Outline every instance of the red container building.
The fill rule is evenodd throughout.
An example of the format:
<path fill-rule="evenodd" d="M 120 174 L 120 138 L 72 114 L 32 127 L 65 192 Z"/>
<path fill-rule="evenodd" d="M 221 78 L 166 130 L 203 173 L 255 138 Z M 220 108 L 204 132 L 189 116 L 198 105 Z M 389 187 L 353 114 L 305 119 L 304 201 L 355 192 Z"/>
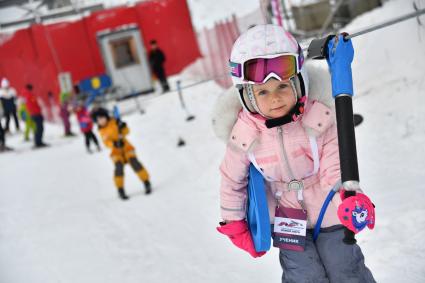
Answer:
<path fill-rule="evenodd" d="M 137 92 L 153 86 L 147 60 L 147 53 L 149 49 L 149 42 L 155 38 L 167 57 L 165 65 L 167 75 L 177 74 L 186 66 L 201 56 L 197 42 L 186 0 L 158 0 L 140 2 L 130 7 L 119 7 L 95 12 L 76 21 L 68 21 L 49 25 L 39 24 L 34 24 L 27 28 L 19 30 L 11 34 L 0 34 L 0 77 L 7 77 L 11 83 L 18 91 L 28 83 L 32 83 L 36 94 L 45 99 L 49 90 L 57 94 L 60 90 L 58 75 L 64 72 L 70 72 L 74 84 L 83 79 L 106 73 L 111 76 L 114 85 L 120 84 L 128 92 Z"/>

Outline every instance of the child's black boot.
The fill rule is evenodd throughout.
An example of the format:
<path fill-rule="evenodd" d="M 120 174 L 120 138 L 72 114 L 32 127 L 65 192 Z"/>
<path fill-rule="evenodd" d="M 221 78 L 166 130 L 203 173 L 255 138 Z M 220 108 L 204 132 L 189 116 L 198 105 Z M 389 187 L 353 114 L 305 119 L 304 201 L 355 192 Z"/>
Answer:
<path fill-rule="evenodd" d="M 145 180 L 147 181 L 144 181 L 145 190 L 145 194 L 150 194 L 152 191 L 151 184 L 149 180 Z"/>
<path fill-rule="evenodd" d="M 126 194 L 123 188 L 119 188 L 118 191 L 119 196 L 122 200 L 126 200 L 130 198 L 126 195 Z"/>

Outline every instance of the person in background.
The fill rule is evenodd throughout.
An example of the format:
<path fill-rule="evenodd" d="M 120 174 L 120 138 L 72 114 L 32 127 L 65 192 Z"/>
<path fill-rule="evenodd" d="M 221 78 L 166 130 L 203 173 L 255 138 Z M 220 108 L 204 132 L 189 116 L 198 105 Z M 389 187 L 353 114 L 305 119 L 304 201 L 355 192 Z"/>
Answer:
<path fill-rule="evenodd" d="M 149 175 L 147 171 L 137 158 L 135 151 L 135 149 L 127 139 L 126 136 L 130 133 L 126 123 L 119 119 L 111 118 L 107 110 L 100 107 L 93 109 L 91 116 L 98 126 L 99 132 L 106 147 L 110 148 L 111 152 L 110 156 L 113 161 L 115 166 L 114 177 L 114 181 L 117 188 L 119 196 L 122 200 L 126 200 L 129 198 L 124 191 L 124 164 L 129 163 L 132 168 L 144 184 L 145 194 L 151 194 L 151 185 L 149 179 Z"/>
<path fill-rule="evenodd" d="M 47 110 L 48 120 L 53 122 L 55 123 L 59 123 L 60 120 L 62 120 L 60 116 L 60 106 L 57 102 L 54 95 L 52 91 L 48 91 L 47 94 L 47 101 L 46 105 L 48 109 Z"/>
<path fill-rule="evenodd" d="M 24 138 L 25 142 L 30 140 L 29 136 L 31 131 L 34 135 L 35 134 L 36 128 L 35 122 L 32 120 L 28 111 L 25 101 L 26 100 L 22 98 L 18 98 L 18 112 L 19 118 L 23 121 L 25 125 L 24 134 Z"/>
<path fill-rule="evenodd" d="M 1 124 L 1 119 L 3 115 L 3 109 L 1 103 L 0 106 L 0 152 L 2 152 L 7 151 L 12 149 L 6 146 L 5 133 L 3 129 L 2 122 Z"/>
<path fill-rule="evenodd" d="M 4 131 L 9 133 L 9 127 L 11 115 L 13 117 L 15 124 L 16 130 L 19 131 L 20 129 L 19 123 L 17 115 L 17 110 L 15 101 L 17 94 L 16 95 L 16 90 L 12 87 L 10 87 L 10 85 L 9 81 L 5 78 L 3 78 L 1 82 L 0 95 L 1 100 L 3 107 L 4 113 L 6 120 Z"/>
<path fill-rule="evenodd" d="M 64 128 L 64 133 L 65 137 L 71 137 L 76 135 L 71 131 L 71 124 L 69 119 L 70 117 L 70 110 L 69 112 L 70 107 L 71 97 L 71 93 L 67 92 L 61 92 L 60 95 L 60 115 L 63 122 Z"/>
<path fill-rule="evenodd" d="M 0 122 L 0 152 L 2 152 L 4 150 L 5 146 L 5 136 L 3 128 Z"/>
<path fill-rule="evenodd" d="M 34 148 L 40 148 L 48 146 L 47 144 L 43 142 L 43 135 L 44 129 L 43 125 L 44 121 L 40 106 L 34 93 L 33 92 L 33 85 L 28 83 L 22 93 L 27 107 L 28 112 L 31 118 L 34 122 L 36 126 L 34 141 Z"/>
<path fill-rule="evenodd" d="M 149 61 L 151 68 L 151 69 L 154 74 L 158 79 L 160 82 L 162 88 L 162 92 L 164 93 L 169 91 L 170 89 L 167 79 L 163 64 L 164 65 L 166 58 L 162 50 L 158 47 L 157 42 L 156 40 L 152 40 L 151 39 L 150 44 L 151 49 L 149 53 Z"/>
<path fill-rule="evenodd" d="M 88 111 L 86 107 L 81 103 L 82 102 L 78 103 L 75 109 L 75 113 L 77 117 L 79 124 L 81 132 L 84 134 L 85 138 L 85 142 L 88 154 L 93 152 L 90 148 L 91 141 L 93 141 L 96 146 L 98 151 L 102 150 L 101 149 L 96 136 L 93 132 L 92 130 L 93 126 L 93 123 Z"/>

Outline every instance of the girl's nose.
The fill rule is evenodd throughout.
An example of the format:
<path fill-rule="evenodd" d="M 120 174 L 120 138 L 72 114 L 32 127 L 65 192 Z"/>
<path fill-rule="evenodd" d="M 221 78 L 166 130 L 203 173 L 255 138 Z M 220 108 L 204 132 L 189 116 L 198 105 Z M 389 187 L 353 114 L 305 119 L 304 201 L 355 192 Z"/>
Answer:
<path fill-rule="evenodd" d="M 280 101 L 280 94 L 279 96 L 278 91 L 273 91 L 272 94 L 272 102 L 275 103 Z"/>

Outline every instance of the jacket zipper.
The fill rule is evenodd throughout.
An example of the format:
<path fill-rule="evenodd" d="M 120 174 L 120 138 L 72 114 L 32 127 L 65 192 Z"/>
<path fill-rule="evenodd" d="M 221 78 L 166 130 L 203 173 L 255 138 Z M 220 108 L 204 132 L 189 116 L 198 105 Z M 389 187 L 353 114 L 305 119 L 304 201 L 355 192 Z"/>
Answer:
<path fill-rule="evenodd" d="M 295 180 L 295 178 L 291 167 L 289 163 L 288 157 L 284 144 L 283 133 L 282 126 L 277 128 L 278 135 L 278 139 L 282 150 L 283 155 L 283 159 L 285 160 L 286 167 L 288 168 L 288 172 L 290 176 L 291 181 Z M 305 207 L 302 194 L 303 194 L 303 191 L 302 190 L 297 192 L 297 199 L 299 204 L 304 211 L 305 209 Z M 278 199 L 276 195 L 277 202 L 280 199 L 281 195 Z"/>
<path fill-rule="evenodd" d="M 284 144 L 282 127 L 281 126 L 277 128 L 278 136 L 279 143 L 283 154 L 283 158 L 285 162 L 287 169 L 288 167 L 288 172 L 290 176 L 290 179 L 293 180 L 295 179 L 294 176 L 292 169 L 290 166 L 288 159 L 287 153 Z"/>

